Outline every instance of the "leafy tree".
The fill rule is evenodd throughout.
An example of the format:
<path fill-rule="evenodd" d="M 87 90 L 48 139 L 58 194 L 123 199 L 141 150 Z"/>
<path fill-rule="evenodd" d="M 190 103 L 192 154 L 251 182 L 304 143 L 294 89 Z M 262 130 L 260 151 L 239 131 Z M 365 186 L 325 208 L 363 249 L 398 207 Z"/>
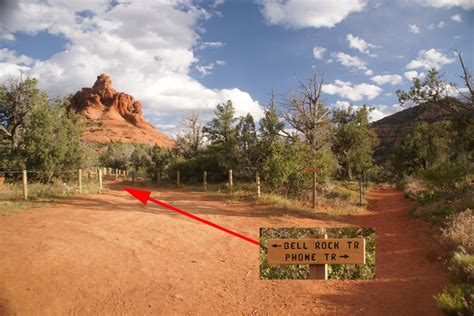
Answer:
<path fill-rule="evenodd" d="M 336 155 L 342 170 L 343 174 L 352 179 L 354 173 L 360 174 L 372 166 L 372 157 L 373 149 L 377 144 L 378 140 L 374 131 L 370 126 L 368 118 L 369 108 L 365 105 L 356 110 L 351 106 L 346 109 L 338 109 L 333 112 L 333 121 L 336 127 L 333 145 L 333 150 Z"/>
<path fill-rule="evenodd" d="M 18 166 L 31 170 L 39 170 L 45 173 L 32 174 L 32 179 L 43 180 L 41 181 L 49 180 L 54 176 L 56 172 L 63 170 L 75 170 L 82 167 L 85 159 L 85 151 L 80 140 L 82 132 L 82 128 L 78 116 L 67 111 L 68 99 L 57 99 L 52 105 L 40 104 L 36 106 L 30 115 L 28 123 L 25 127 L 24 133 L 16 152 L 15 160 Z M 67 174 L 61 174 L 62 177 L 67 177 Z"/>
<path fill-rule="evenodd" d="M 262 145 L 261 150 L 265 148 L 271 148 L 281 137 L 281 133 L 284 129 L 285 125 L 279 118 L 275 105 L 275 94 L 273 91 L 270 106 L 264 110 L 264 117 L 260 121 L 260 137 Z"/>
<path fill-rule="evenodd" d="M 218 104 L 214 112 L 215 116 L 207 126 L 203 128 L 203 130 L 212 144 L 222 144 L 227 145 L 235 141 L 236 132 L 234 126 L 234 124 L 237 120 L 234 115 L 235 115 L 235 109 L 230 99 L 224 104 Z"/>
<path fill-rule="evenodd" d="M 240 171 L 244 176 L 248 177 L 252 177 L 255 169 L 258 158 L 257 145 L 257 137 L 254 120 L 251 114 L 249 112 L 246 117 L 241 117 L 236 127 L 237 133 L 237 140 L 239 148 L 239 158 L 238 162 Z"/>
<path fill-rule="evenodd" d="M 214 112 L 215 116 L 203 129 L 205 134 L 211 143 L 209 147 L 216 157 L 215 161 L 219 164 L 213 168 L 215 171 L 225 174 L 228 169 L 233 169 L 237 166 L 238 152 L 238 148 L 237 131 L 234 125 L 237 120 L 234 116 L 235 110 L 231 100 L 229 100 L 224 104 L 218 104 Z"/>
<path fill-rule="evenodd" d="M 147 150 L 147 146 L 143 145 L 135 145 L 134 151 L 132 153 L 130 159 L 131 157 L 131 166 L 132 166 L 134 170 L 147 169 L 150 167 L 152 161 L 150 156 Z"/>
<path fill-rule="evenodd" d="M 101 152 L 99 158 L 101 165 L 115 169 L 128 170 L 131 166 L 132 160 L 132 156 L 135 150 L 135 145 L 128 143 L 109 143 Z"/>
<path fill-rule="evenodd" d="M 28 123 L 29 118 L 36 107 L 48 105 L 48 97 L 46 93 L 39 90 L 37 86 L 37 80 L 28 78 L 24 81 L 20 75 L 18 78 L 11 78 L 9 81 L 9 86 L 0 85 L 0 133 L 10 142 L 11 150 L 15 151 L 18 147 L 22 139 L 23 133 Z"/>

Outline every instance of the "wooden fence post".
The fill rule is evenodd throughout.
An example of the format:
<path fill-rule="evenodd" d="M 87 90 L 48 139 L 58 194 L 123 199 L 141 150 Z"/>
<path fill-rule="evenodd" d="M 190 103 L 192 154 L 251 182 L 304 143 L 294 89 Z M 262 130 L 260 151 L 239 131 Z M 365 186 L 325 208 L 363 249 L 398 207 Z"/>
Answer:
<path fill-rule="evenodd" d="M 79 169 L 78 172 L 78 181 L 79 193 L 82 193 L 82 169 Z"/>
<path fill-rule="evenodd" d="M 177 170 L 176 179 L 176 187 L 179 187 L 180 185 L 180 172 L 181 171 Z"/>
<path fill-rule="evenodd" d="M 102 170 L 103 172 L 102 168 L 99 168 L 98 171 L 98 175 L 99 185 L 100 193 L 102 193 L 103 186 L 102 185 Z"/>
<path fill-rule="evenodd" d="M 207 191 L 207 171 L 203 171 L 203 182 L 204 190 Z"/>
<path fill-rule="evenodd" d="M 124 183 L 126 179 L 126 171 L 124 170 L 121 171 L 122 175 L 123 181 Z"/>
<path fill-rule="evenodd" d="M 260 186 L 260 176 L 258 171 L 256 171 L 256 180 L 257 194 L 257 198 L 260 198 L 261 193 Z"/>
<path fill-rule="evenodd" d="M 115 169 L 115 181 L 119 180 L 118 179 L 119 174 L 118 173 L 118 169 Z"/>
<path fill-rule="evenodd" d="M 136 183 L 135 182 L 136 178 L 135 180 L 136 174 L 134 170 L 132 173 L 132 183 Z"/>
<path fill-rule="evenodd" d="M 233 184 L 232 169 L 229 169 L 228 179 L 229 183 L 229 190 L 232 191 L 233 189 Z"/>
<path fill-rule="evenodd" d="M 316 172 L 313 172 L 312 185 L 312 206 L 314 210 L 316 207 L 316 176 Z"/>
<path fill-rule="evenodd" d="M 25 170 L 23 170 L 22 173 L 23 190 L 23 196 L 24 200 L 27 200 L 28 198 L 27 180 L 27 171 Z"/>
<path fill-rule="evenodd" d="M 309 279 L 316 280 L 327 280 L 328 275 L 327 264 L 310 264 L 309 267 L 310 272 Z M 322 228 L 320 233 L 316 235 L 310 236 L 312 238 L 322 238 L 327 239 L 327 236 L 325 228 Z"/>
<path fill-rule="evenodd" d="M 89 170 L 88 169 L 87 174 L 88 180 L 91 180 L 91 171 Z"/>

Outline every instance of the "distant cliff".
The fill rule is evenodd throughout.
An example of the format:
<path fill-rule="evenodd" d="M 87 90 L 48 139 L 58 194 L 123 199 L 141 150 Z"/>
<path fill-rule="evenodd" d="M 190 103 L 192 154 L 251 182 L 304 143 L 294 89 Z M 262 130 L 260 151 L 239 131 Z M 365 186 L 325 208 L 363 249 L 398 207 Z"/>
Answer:
<path fill-rule="evenodd" d="M 393 114 L 373 123 L 372 126 L 375 130 L 378 136 L 380 142 L 374 153 L 374 157 L 377 162 L 383 161 L 393 145 L 399 145 L 407 131 L 420 122 L 432 123 L 438 121 L 454 119 L 450 112 L 438 105 L 429 103 L 426 103 L 421 105 L 409 108 Z"/>
<path fill-rule="evenodd" d="M 86 119 L 83 139 L 94 142 L 123 142 L 140 143 L 153 145 L 157 145 L 161 147 L 172 147 L 174 143 L 171 139 L 159 131 L 151 124 L 144 119 L 142 115 L 142 104 L 132 96 L 122 92 L 117 92 L 112 86 L 112 80 L 107 74 L 101 74 L 97 79 L 92 88 L 85 88 L 75 93 L 71 100 L 71 108 L 77 112 L 82 113 Z"/>

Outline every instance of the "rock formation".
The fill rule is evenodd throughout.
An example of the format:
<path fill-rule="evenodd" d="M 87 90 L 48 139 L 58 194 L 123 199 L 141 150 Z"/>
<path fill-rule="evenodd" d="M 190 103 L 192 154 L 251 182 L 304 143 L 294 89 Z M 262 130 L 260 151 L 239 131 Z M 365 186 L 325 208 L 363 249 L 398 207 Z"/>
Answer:
<path fill-rule="evenodd" d="M 155 127 L 144 119 L 142 115 L 142 104 L 132 96 L 122 92 L 117 92 L 112 86 L 112 80 L 107 74 L 101 74 L 97 79 L 92 88 L 85 88 L 75 93 L 71 100 L 71 108 L 75 111 L 81 113 L 85 116 L 86 120 L 84 135 L 85 140 L 96 142 L 125 142 L 142 143 L 164 147 L 169 147 L 173 146 L 173 141 L 163 134 L 157 131 Z"/>

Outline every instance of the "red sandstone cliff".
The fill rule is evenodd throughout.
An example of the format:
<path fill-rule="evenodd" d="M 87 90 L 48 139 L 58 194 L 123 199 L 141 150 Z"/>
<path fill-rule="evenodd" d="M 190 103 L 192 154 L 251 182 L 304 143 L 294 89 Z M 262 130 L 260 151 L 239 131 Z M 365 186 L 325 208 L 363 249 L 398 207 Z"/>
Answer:
<path fill-rule="evenodd" d="M 97 142 L 127 142 L 148 144 L 163 147 L 172 147 L 174 143 L 170 138 L 160 132 L 151 124 L 144 119 L 142 115 L 142 104 L 132 96 L 122 92 L 117 92 L 112 86 L 112 80 L 107 74 L 101 74 L 97 79 L 92 88 L 85 88 L 75 93 L 71 100 L 71 108 L 77 112 L 83 113 L 86 119 L 83 139 L 88 141 Z"/>

